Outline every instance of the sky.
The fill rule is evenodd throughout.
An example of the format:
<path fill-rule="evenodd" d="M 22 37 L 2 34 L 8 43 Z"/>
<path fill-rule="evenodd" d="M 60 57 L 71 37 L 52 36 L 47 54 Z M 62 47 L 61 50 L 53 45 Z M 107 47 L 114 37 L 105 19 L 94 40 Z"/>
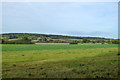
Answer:
<path fill-rule="evenodd" d="M 97 37 L 114 38 L 118 38 L 118 3 L 116 2 L 3 2 L 2 5 L 2 33 L 31 33 L 50 34 L 65 35 L 74 36 L 93 37 Z"/>

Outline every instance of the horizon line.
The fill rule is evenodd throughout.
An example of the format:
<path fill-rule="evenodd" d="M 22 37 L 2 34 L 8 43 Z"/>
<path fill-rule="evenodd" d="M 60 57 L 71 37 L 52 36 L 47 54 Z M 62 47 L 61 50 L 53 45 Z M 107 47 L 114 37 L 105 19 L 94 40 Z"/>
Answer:
<path fill-rule="evenodd" d="M 16 33 L 14 34 L 18 33 L 31 34 L 37 34 L 50 35 L 57 35 L 66 36 L 79 37 L 93 37 L 91 38 L 95 37 L 98 38 L 111 39 L 120 39 L 118 38 L 108 38 L 104 37 L 92 36 L 81 36 L 69 35 L 65 34 L 67 35 L 63 34 L 59 34 L 53 33 L 55 34 L 51 33 L 39 33 L 35 32 L 37 33 L 33 32 L 4 32 L 0 33 L 0 35 L 5 34 Z"/>

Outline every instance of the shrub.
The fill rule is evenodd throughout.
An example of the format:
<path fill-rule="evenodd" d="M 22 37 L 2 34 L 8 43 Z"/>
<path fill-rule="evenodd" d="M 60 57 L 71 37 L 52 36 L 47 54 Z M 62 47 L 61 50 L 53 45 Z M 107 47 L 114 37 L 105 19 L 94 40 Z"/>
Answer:
<path fill-rule="evenodd" d="M 71 42 L 68 44 L 78 44 L 78 42 Z"/>
<path fill-rule="evenodd" d="M 115 44 L 119 44 L 119 40 L 115 39 L 110 41 L 112 42 L 110 43 Z"/>

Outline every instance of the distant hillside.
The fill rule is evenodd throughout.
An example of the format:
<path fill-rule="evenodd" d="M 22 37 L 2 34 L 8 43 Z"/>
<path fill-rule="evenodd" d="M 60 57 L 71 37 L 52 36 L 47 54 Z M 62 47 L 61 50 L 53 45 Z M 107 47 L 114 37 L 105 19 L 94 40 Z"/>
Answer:
<path fill-rule="evenodd" d="M 39 37 L 48 37 L 54 39 L 84 39 L 82 38 L 91 39 L 104 39 L 106 38 L 96 37 L 81 37 L 71 36 L 57 35 L 53 35 L 49 34 L 51 35 L 45 34 L 41 34 L 27 33 L 6 33 L 1 35 L 3 36 L 1 37 L 8 37 L 10 39 L 14 39 L 19 38 L 25 36 L 31 38 L 37 39 Z"/>
<path fill-rule="evenodd" d="M 106 43 L 110 43 L 117 44 L 119 43 L 118 40 L 112 39 L 103 38 L 99 37 L 84 37 L 70 36 L 58 35 L 44 34 L 40 34 L 26 33 L 4 33 L 6 34 L 2 34 L 1 38 L 0 36 L 1 41 L 0 43 L 5 44 L 27 44 L 42 43 L 66 43 L 75 44 L 82 43 L 80 44 L 87 43 L 94 43 L 92 44 L 99 43 L 103 44 Z"/>

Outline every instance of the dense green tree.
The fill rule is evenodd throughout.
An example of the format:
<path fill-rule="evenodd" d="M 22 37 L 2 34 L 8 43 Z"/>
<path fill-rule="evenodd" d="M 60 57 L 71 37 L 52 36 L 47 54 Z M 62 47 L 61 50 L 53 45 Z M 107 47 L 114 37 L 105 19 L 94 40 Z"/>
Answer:
<path fill-rule="evenodd" d="M 73 41 L 68 44 L 78 44 L 78 41 Z"/>
<path fill-rule="evenodd" d="M 81 41 L 84 43 L 87 43 L 88 40 L 85 38 Z"/>
<path fill-rule="evenodd" d="M 25 35 L 24 38 L 23 36 L 21 40 L 26 41 L 30 41 L 30 39 L 28 39 Z"/>
<path fill-rule="evenodd" d="M 110 41 L 112 42 L 110 43 L 115 44 L 119 44 L 119 40 L 115 39 L 114 39 Z"/>

